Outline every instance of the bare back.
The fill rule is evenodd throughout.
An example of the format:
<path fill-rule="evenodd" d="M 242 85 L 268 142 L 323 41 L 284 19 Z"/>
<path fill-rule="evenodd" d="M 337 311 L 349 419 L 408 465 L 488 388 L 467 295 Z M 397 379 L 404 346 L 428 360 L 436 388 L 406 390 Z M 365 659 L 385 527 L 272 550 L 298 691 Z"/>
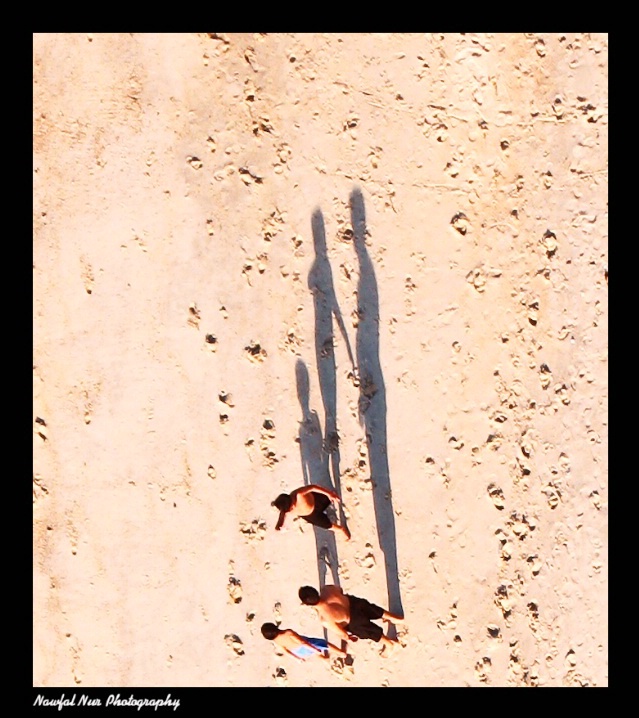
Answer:
<path fill-rule="evenodd" d="M 293 653 L 298 648 L 302 645 L 307 645 L 296 632 L 290 629 L 287 629 L 282 631 L 275 637 L 274 642 L 281 648 Z"/>
<path fill-rule="evenodd" d="M 311 515 L 315 508 L 315 496 L 312 492 L 304 493 L 297 493 L 297 490 L 292 492 L 291 497 L 292 501 L 291 512 L 296 515 L 302 517 Z"/>
<path fill-rule="evenodd" d="M 320 601 L 317 605 L 319 616 L 322 623 L 326 626 L 339 625 L 344 626 L 349 623 L 350 617 L 350 605 L 348 599 L 339 587 L 332 585 L 325 585 L 320 592 Z"/>

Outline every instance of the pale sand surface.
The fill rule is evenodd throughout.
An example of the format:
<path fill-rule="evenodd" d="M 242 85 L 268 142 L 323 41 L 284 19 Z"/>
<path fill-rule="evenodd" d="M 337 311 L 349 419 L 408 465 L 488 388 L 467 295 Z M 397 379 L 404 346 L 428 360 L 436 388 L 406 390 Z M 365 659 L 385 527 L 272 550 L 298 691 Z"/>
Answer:
<path fill-rule="evenodd" d="M 213 34 L 34 35 L 34 686 L 604 686 L 608 684 L 607 229 L 608 51 L 606 34 L 439 35 Z M 309 636 L 323 635 L 316 615 L 297 600 L 298 587 L 323 580 L 406 615 L 398 649 L 386 659 L 371 641 L 351 645 L 352 662 L 296 662 L 262 638 L 259 625 L 272 619 Z M 274 496 L 310 481 L 340 488 L 353 541 L 335 540 L 297 520 L 277 534 Z M 337 450 L 321 450 L 333 426 L 339 434 Z"/>

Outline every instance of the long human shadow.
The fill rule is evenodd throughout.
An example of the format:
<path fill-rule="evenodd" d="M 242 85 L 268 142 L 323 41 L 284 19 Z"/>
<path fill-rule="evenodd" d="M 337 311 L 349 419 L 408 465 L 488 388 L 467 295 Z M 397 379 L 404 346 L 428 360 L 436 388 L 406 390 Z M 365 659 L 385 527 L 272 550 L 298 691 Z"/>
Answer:
<path fill-rule="evenodd" d="M 300 449 L 304 485 L 316 484 L 328 489 L 335 490 L 330 478 L 328 464 L 328 456 L 324 450 L 322 430 L 317 412 L 310 409 L 309 398 L 309 376 L 307 367 L 302 360 L 298 359 L 296 363 L 296 375 L 297 393 L 302 411 L 302 420 L 300 421 L 298 438 Z M 326 583 L 326 577 L 327 567 L 331 569 L 332 580 L 333 584 L 339 586 L 338 557 L 335 535 L 330 531 L 313 526 L 315 540 L 320 590 Z"/>
<path fill-rule="evenodd" d="M 341 498 L 340 463 L 339 438 L 337 430 L 337 393 L 336 364 L 334 348 L 334 319 L 344 340 L 349 357 L 354 369 L 354 361 L 351 347 L 335 293 L 331 268 L 328 260 L 324 222 L 321 210 L 317 209 L 312 214 L 312 228 L 315 256 L 308 278 L 308 284 L 313 296 L 315 320 L 315 348 L 320 390 L 324 409 L 325 422 L 324 427 L 324 449 L 330 458 L 330 472 L 334 489 Z M 340 504 L 340 523 L 346 524 L 344 513 Z"/>
<path fill-rule="evenodd" d="M 387 448 L 387 410 L 385 386 L 379 353 L 379 297 L 374 268 L 366 246 L 366 220 L 364 200 L 360 190 L 356 187 L 350 194 L 350 206 L 354 245 L 359 266 L 359 278 L 357 292 L 358 323 L 356 341 L 356 353 L 360 384 L 359 411 L 360 421 L 365 428 L 370 466 L 372 489 L 379 544 L 384 556 L 387 584 L 389 610 L 393 613 L 403 615 L 399 581 L 396 536 Z"/>

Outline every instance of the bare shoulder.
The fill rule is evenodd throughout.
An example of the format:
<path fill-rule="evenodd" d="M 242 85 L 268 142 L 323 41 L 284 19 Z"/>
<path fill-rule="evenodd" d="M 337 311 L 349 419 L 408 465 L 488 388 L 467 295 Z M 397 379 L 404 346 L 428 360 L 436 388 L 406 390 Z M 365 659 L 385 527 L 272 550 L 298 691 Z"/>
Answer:
<path fill-rule="evenodd" d="M 327 584 L 321 589 L 320 594 L 320 598 L 324 600 L 336 598 L 340 598 L 344 595 L 342 590 L 340 587 L 333 585 L 329 585 Z"/>
<path fill-rule="evenodd" d="M 281 647 L 286 648 L 294 648 L 300 643 L 300 639 L 297 633 L 291 629 L 285 629 L 277 636 L 276 640 Z"/>

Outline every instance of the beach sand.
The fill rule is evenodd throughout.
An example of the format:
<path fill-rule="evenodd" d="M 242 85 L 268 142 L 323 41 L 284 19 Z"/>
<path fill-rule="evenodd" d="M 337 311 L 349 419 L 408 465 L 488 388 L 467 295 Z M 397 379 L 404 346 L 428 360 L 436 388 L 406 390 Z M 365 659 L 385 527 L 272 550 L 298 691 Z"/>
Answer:
<path fill-rule="evenodd" d="M 606 34 L 126 34 L 34 34 L 33 683 L 35 687 L 342 686 L 606 686 L 608 682 L 608 491 L 607 487 L 608 303 L 608 40 Z M 261 623 L 274 620 L 307 636 L 324 635 L 313 609 L 299 604 L 298 587 L 326 582 L 405 615 L 397 649 L 388 657 L 371 641 L 352 643 L 350 660 L 297 662 L 260 636 Z M 351 542 L 295 520 L 276 533 L 274 497 L 309 482 L 340 491 Z"/>

